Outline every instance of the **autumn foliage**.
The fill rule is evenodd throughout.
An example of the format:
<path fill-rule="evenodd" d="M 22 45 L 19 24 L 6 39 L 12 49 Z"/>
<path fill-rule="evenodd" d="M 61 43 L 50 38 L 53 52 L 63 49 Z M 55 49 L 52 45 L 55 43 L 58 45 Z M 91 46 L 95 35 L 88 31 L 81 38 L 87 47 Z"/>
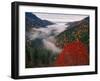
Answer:
<path fill-rule="evenodd" d="M 68 44 L 64 46 L 63 50 L 62 51 L 57 58 L 55 62 L 54 66 L 69 66 L 82 65 L 88 65 L 89 63 L 89 56 L 88 51 L 85 45 L 80 41 L 75 41 L 73 42 Z"/>

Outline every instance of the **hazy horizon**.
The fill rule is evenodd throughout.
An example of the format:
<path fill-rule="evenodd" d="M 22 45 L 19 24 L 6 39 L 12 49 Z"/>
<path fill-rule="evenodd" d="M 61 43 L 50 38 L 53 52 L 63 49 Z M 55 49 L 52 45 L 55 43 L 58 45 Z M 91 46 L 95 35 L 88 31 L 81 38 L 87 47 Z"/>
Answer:
<path fill-rule="evenodd" d="M 44 20 L 48 20 L 54 22 L 70 22 L 79 21 L 87 17 L 88 17 L 88 15 L 84 15 L 72 14 L 61 14 L 57 13 L 59 14 L 51 13 L 38 13 L 34 12 L 36 13 L 33 12 L 33 14 L 34 14 L 38 17 Z"/>

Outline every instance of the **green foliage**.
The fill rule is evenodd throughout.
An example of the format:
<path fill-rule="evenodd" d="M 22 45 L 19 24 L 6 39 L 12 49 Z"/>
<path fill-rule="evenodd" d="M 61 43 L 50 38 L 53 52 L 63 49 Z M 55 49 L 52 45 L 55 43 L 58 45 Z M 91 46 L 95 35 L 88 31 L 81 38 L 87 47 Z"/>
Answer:
<path fill-rule="evenodd" d="M 88 45 L 89 43 L 89 36 L 88 32 L 83 32 L 81 35 L 81 36 L 80 40 L 84 43 Z"/>
<path fill-rule="evenodd" d="M 43 48 L 36 48 L 33 46 L 32 48 L 32 45 L 28 45 L 28 46 L 26 44 L 26 68 L 30 68 L 39 67 L 45 67 L 52 66 L 53 62 L 54 62 L 56 57 L 57 57 L 57 54 L 50 51 L 50 50 Z M 28 42 L 26 43 L 28 44 Z"/>

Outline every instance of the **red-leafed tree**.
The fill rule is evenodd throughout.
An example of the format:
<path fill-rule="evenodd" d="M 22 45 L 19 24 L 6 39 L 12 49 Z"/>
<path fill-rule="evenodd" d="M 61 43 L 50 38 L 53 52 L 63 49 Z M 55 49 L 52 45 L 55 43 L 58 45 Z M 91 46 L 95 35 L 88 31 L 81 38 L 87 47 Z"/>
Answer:
<path fill-rule="evenodd" d="M 81 41 L 77 40 L 78 41 L 75 41 L 64 46 L 63 50 L 62 51 L 57 58 L 55 62 L 54 66 L 69 66 L 82 65 L 88 65 L 89 63 L 89 58 L 88 49 L 86 47 Z"/>

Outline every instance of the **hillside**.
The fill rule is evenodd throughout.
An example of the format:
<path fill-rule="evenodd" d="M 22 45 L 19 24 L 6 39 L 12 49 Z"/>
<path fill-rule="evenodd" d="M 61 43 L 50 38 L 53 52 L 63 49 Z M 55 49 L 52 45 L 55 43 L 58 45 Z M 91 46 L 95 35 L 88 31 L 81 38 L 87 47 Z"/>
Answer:
<path fill-rule="evenodd" d="M 57 41 L 56 39 L 56 45 L 61 48 L 63 48 L 65 44 L 67 44 L 76 40 L 80 40 L 81 41 L 87 46 L 89 46 L 89 17 L 86 18 L 80 21 L 75 22 L 71 22 L 69 23 L 70 25 L 65 31 L 56 36 Z"/>

